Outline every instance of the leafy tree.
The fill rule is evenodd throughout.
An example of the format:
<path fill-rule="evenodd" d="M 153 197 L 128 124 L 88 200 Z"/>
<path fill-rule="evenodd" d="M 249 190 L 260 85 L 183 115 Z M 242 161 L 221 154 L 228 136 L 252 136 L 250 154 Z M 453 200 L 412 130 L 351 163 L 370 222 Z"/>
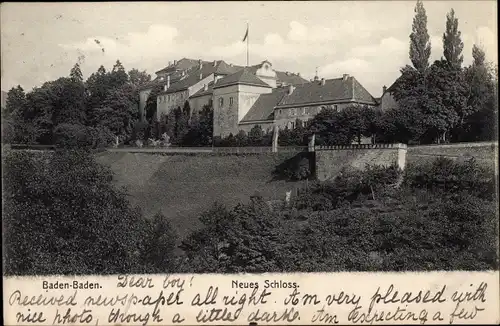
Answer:
<path fill-rule="evenodd" d="M 117 60 L 109 76 L 109 80 L 111 88 L 117 88 L 121 87 L 127 83 L 128 81 L 128 76 L 120 60 Z"/>
<path fill-rule="evenodd" d="M 82 152 L 64 151 L 36 153 L 21 151 L 10 151 L 3 157 L 5 170 L 4 177 L 4 201 L 3 222 L 6 230 L 4 238 L 4 261 L 5 273 L 11 275 L 54 275 L 136 273 L 143 271 L 138 264 L 144 236 L 144 222 L 138 210 L 131 207 L 127 200 L 126 194 L 114 188 L 112 181 L 112 173 L 108 168 L 95 163 L 93 156 Z"/>
<path fill-rule="evenodd" d="M 134 123 L 139 120 L 139 113 L 137 99 L 134 95 L 133 86 L 128 84 L 126 84 L 121 87 L 110 91 L 103 104 L 104 106 L 94 111 L 97 117 L 100 125 L 105 126 L 116 135 L 129 136 L 131 135 Z"/>
<path fill-rule="evenodd" d="M 109 75 L 106 70 L 102 65 L 98 68 L 97 72 L 90 75 L 86 82 L 87 94 L 88 94 L 87 103 L 87 108 L 89 112 L 88 117 L 88 123 L 91 125 L 97 125 L 99 121 L 95 114 L 95 110 L 100 107 L 108 95 L 109 89 L 110 91 Z"/>
<path fill-rule="evenodd" d="M 236 136 L 236 145 L 239 147 L 243 147 L 248 146 L 248 138 L 246 133 L 244 130 L 240 130 Z"/>
<path fill-rule="evenodd" d="M 248 135 L 250 145 L 257 146 L 262 144 L 264 133 L 261 126 L 259 125 L 255 125 L 250 131 Z"/>
<path fill-rule="evenodd" d="M 341 112 L 343 111 L 338 112 L 332 109 L 324 109 L 311 120 L 311 124 L 308 132 L 316 134 L 316 140 L 319 145 L 347 145 L 351 144 L 355 136 L 348 124 L 348 115 Z"/>
<path fill-rule="evenodd" d="M 83 82 L 83 76 L 79 63 L 76 63 L 73 67 L 70 72 L 70 79 L 76 82 Z"/>
<path fill-rule="evenodd" d="M 155 85 L 149 94 L 147 99 L 146 104 L 144 109 L 146 113 L 146 119 L 150 124 L 156 116 L 157 112 L 157 99 L 158 95 L 162 90 L 162 89 L 161 85 Z"/>
<path fill-rule="evenodd" d="M 415 9 L 415 15 L 412 26 L 412 32 L 410 35 L 410 46 L 409 55 L 415 69 L 421 73 L 425 72 L 429 65 L 429 59 L 431 51 L 431 46 L 430 39 L 427 28 L 427 17 L 425 9 L 421 0 L 418 0 Z"/>
<path fill-rule="evenodd" d="M 426 134 L 429 139 L 436 139 L 440 142 L 449 140 L 449 132 L 463 121 L 464 117 L 468 115 L 466 94 L 467 90 L 466 85 L 462 71 L 449 66 L 448 62 L 444 60 L 437 60 L 431 67 L 427 79 L 429 99 L 429 104 L 423 108 L 424 118 L 424 123 L 426 127 Z"/>
<path fill-rule="evenodd" d="M 162 213 L 157 213 L 151 220 L 147 220 L 147 232 L 148 236 L 145 242 L 142 255 L 143 264 L 152 272 L 164 273 L 169 272 L 176 272 L 174 263 L 176 262 L 174 250 L 176 249 L 176 244 L 178 237 L 178 235 L 171 223 Z"/>
<path fill-rule="evenodd" d="M 14 87 L 7 92 L 6 106 L 5 109 L 6 113 L 9 114 L 13 113 L 15 111 L 24 112 L 26 104 L 26 95 L 23 88 L 19 85 L 16 87 Z"/>
<path fill-rule="evenodd" d="M 461 115 L 461 123 L 458 128 L 454 130 L 454 140 L 459 141 L 467 141 L 490 140 L 495 139 L 497 118 L 496 114 L 497 108 L 496 84 L 494 74 L 487 65 L 484 50 L 476 45 L 474 45 L 472 50 L 473 62 L 464 72 L 467 86 L 467 115 Z"/>
<path fill-rule="evenodd" d="M 452 8 L 451 11 L 447 14 L 446 29 L 445 33 L 443 35 L 443 40 L 444 56 L 446 60 L 451 67 L 456 69 L 460 69 L 463 61 L 463 57 L 462 52 L 464 44 L 461 39 L 461 33 L 458 29 L 458 20 L 455 16 L 455 12 Z"/>
<path fill-rule="evenodd" d="M 137 87 L 141 87 L 147 84 L 151 81 L 151 76 L 149 73 L 148 75 L 146 71 L 138 71 L 140 70 L 134 68 L 128 72 L 128 76 L 129 80 L 130 83 Z"/>

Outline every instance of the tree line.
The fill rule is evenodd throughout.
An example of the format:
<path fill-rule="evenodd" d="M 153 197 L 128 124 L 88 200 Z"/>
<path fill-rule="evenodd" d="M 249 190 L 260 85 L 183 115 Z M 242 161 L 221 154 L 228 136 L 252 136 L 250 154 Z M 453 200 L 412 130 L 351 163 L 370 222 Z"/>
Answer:
<path fill-rule="evenodd" d="M 121 142 L 130 140 L 136 123 L 140 120 L 138 104 L 139 89 L 152 79 L 145 71 L 133 69 L 127 73 L 121 62 L 117 60 L 109 73 L 102 65 L 85 82 L 78 62 L 71 70 L 69 76 L 46 82 L 41 87 L 36 87 L 26 93 L 20 85 L 9 90 L 5 109 L 1 111 L 4 131 L 2 140 L 7 143 L 39 144 L 46 145 L 60 145 L 64 147 L 104 147 L 115 141 L 116 136 Z"/>
<path fill-rule="evenodd" d="M 319 113 L 306 126 L 298 119 L 294 129 L 285 128 L 279 131 L 279 146 L 304 146 L 311 135 L 316 134 L 317 143 L 328 145 L 350 144 L 368 136 L 376 143 L 431 143 L 497 140 L 497 123 L 498 117 L 497 94 L 498 78 L 497 67 L 486 61 L 485 51 L 476 44 L 472 49 L 473 63 L 463 68 L 463 44 L 457 18 L 452 8 L 446 17 L 446 29 L 443 35 L 443 57 L 430 64 L 431 47 L 425 8 L 420 0 L 416 4 L 410 39 L 409 57 L 412 64 L 401 68 L 401 75 L 390 90 L 399 105 L 383 111 L 365 106 L 353 106 L 340 111 L 326 109 Z M 161 91 L 160 85 L 154 86 L 147 100 L 145 110 L 146 121 L 141 121 L 138 105 L 139 90 L 152 79 L 146 72 L 132 69 L 128 74 L 119 59 L 109 72 L 102 66 L 84 82 L 78 63 L 71 70 L 69 76 L 47 82 L 27 93 L 19 85 L 8 92 L 6 109 L 2 111 L 3 141 L 9 143 L 35 143 L 49 145 L 55 144 L 66 147 L 106 147 L 118 137 L 120 143 L 126 144 L 136 140 L 158 139 L 167 134 L 171 144 L 182 146 L 271 146 L 272 134 L 257 126 L 248 133 L 242 131 L 224 138 L 213 137 L 213 109 L 209 104 L 199 112 L 192 111 L 189 102 L 157 118 L 157 96 Z"/>

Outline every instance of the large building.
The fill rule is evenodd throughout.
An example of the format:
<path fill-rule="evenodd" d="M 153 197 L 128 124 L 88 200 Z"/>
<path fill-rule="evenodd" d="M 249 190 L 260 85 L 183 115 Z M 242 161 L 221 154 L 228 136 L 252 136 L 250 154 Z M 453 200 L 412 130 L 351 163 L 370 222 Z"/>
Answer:
<path fill-rule="evenodd" d="M 229 64 L 221 60 L 211 62 L 184 58 L 157 72 L 157 77 L 140 92 L 140 108 L 143 113 L 148 97 L 153 87 L 162 87 L 157 97 L 157 119 L 178 107 L 182 107 L 187 100 L 193 112 L 201 110 L 204 105 L 212 103 L 214 111 L 214 136 L 225 137 L 231 134 L 235 135 L 241 130 L 248 132 L 256 125 L 260 125 L 264 130 L 270 131 L 276 126 L 294 128 L 296 120 L 308 121 L 324 108 L 340 110 L 351 105 L 378 106 L 377 102 L 365 88 L 352 76 L 345 74 L 341 77 L 327 80 L 316 77 L 309 81 L 294 73 L 276 71 L 268 60 L 248 68 Z"/>

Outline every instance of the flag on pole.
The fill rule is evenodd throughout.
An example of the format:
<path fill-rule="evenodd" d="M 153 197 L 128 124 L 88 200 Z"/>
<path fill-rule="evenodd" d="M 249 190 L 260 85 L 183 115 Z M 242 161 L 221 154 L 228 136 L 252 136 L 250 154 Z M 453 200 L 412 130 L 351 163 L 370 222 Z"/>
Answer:
<path fill-rule="evenodd" d="M 243 42 L 247 39 L 248 35 L 248 31 L 249 33 L 248 28 L 248 24 L 247 27 L 245 35 L 242 42 Z"/>

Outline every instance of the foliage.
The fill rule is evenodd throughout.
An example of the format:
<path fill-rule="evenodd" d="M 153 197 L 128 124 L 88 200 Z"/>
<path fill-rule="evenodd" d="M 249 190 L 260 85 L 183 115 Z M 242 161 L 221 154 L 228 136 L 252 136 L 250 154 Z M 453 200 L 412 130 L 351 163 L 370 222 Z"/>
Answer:
<path fill-rule="evenodd" d="M 338 111 L 329 108 L 323 110 L 312 119 L 309 126 L 307 135 L 312 133 L 316 133 L 316 142 L 320 145 L 349 145 L 356 141 L 360 144 L 362 136 L 370 137 L 376 132 L 378 122 L 381 113 L 375 109 L 365 106 L 354 105 Z M 303 145 L 307 144 L 307 137 L 303 137 L 301 143 Z"/>
<path fill-rule="evenodd" d="M 463 57 L 462 52 L 464 44 L 461 39 L 461 33 L 458 29 L 458 20 L 455 16 L 454 9 L 450 9 L 452 10 L 447 14 L 446 18 L 446 30 L 443 36 L 443 50 L 444 56 L 446 60 L 450 66 L 456 69 L 460 69 L 463 61 Z"/>
<path fill-rule="evenodd" d="M 492 200 L 495 195 L 495 180 L 493 171 L 489 171 L 483 168 L 472 158 L 465 161 L 456 161 L 446 158 L 439 158 L 429 163 L 414 165 L 409 165 L 405 170 L 405 183 L 414 188 L 421 188 L 431 190 L 438 190 L 450 193 L 454 193 L 462 191 L 466 191 L 475 196 L 485 198 Z"/>
<path fill-rule="evenodd" d="M 254 196 L 249 204 L 240 204 L 232 209 L 217 205 L 202 215 L 203 227 L 185 239 L 182 246 L 188 257 L 187 272 L 273 272 L 366 271 L 451 270 L 480 270 L 497 268 L 495 212 L 495 201 L 480 199 L 463 191 L 451 194 L 441 192 L 431 193 L 415 188 L 394 189 L 390 186 L 400 173 L 393 168 L 372 167 L 366 173 L 347 173 L 332 183 L 314 185 L 310 188 L 304 189 L 292 208 L 272 209 L 260 198 Z M 370 196 L 362 196 L 363 190 L 370 186 L 376 186 L 381 195 L 375 200 Z"/>
<path fill-rule="evenodd" d="M 161 213 L 156 213 L 152 219 L 146 221 L 146 229 L 145 233 L 148 235 L 145 241 L 141 257 L 145 266 L 150 273 L 155 272 L 159 273 L 176 272 L 175 267 L 176 258 L 173 251 L 177 248 L 176 243 L 178 236 L 176 231 L 169 220 Z"/>
<path fill-rule="evenodd" d="M 409 55 L 415 69 L 421 73 L 422 73 L 429 67 L 429 59 L 431 51 L 431 46 L 430 39 L 427 28 L 427 17 L 425 9 L 421 0 L 418 0 L 415 9 L 415 15 L 412 26 L 412 32 L 410 35 L 410 46 Z"/>
<path fill-rule="evenodd" d="M 73 149 L 89 149 L 104 148 L 115 142 L 115 137 L 111 131 L 105 127 L 88 127 L 83 125 L 79 125 L 62 123 L 57 126 L 54 131 L 54 143 L 58 148 Z"/>
<path fill-rule="evenodd" d="M 70 72 L 70 77 L 73 81 L 83 83 L 83 76 L 79 63 L 76 63 L 73 67 Z"/>
<path fill-rule="evenodd" d="M 150 123 L 152 123 L 153 119 L 156 117 L 157 113 L 157 98 L 158 94 L 162 91 L 162 89 L 161 85 L 155 85 L 149 94 L 147 99 L 146 104 L 144 109 L 146 113 L 146 120 Z"/>
<path fill-rule="evenodd" d="M 301 152 L 296 155 L 284 161 L 275 167 L 275 169 L 273 172 L 273 180 L 303 180 L 308 179 L 313 176 L 314 156 L 309 152 Z"/>
<path fill-rule="evenodd" d="M 144 224 L 139 212 L 130 206 L 124 193 L 113 188 L 111 171 L 95 162 L 92 156 L 78 151 L 63 151 L 39 153 L 20 151 L 10 151 L 4 157 L 4 205 L 3 220 L 6 230 L 4 238 L 4 265 L 6 274 L 37 275 L 60 274 L 101 274 L 137 272 L 141 270 L 139 263 L 139 252 L 142 247 Z"/>
<path fill-rule="evenodd" d="M 151 75 L 147 74 L 147 72 L 145 71 L 138 71 L 140 70 L 133 68 L 135 69 L 131 69 L 128 73 L 128 76 L 130 83 L 139 88 L 140 87 L 144 86 L 150 82 L 151 80 Z"/>

